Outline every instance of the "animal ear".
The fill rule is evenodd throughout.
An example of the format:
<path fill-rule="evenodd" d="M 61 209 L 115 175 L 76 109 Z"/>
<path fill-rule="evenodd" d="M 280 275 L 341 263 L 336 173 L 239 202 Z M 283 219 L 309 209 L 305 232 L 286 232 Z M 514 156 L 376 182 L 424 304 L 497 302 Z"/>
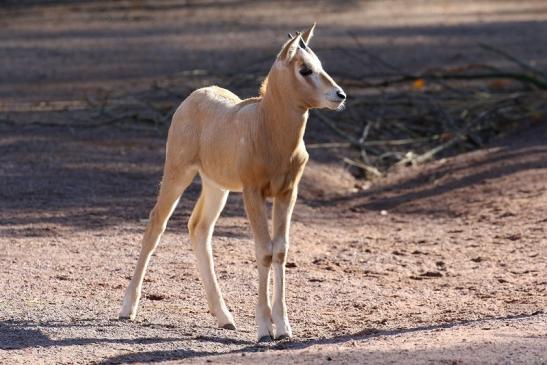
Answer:
<path fill-rule="evenodd" d="M 284 45 L 282 49 L 279 53 L 277 57 L 280 60 L 285 61 L 289 61 L 293 58 L 297 51 L 299 46 L 299 42 L 301 41 L 301 36 L 302 35 L 298 34 L 294 37 L 293 37 L 287 41 Z"/>
<path fill-rule="evenodd" d="M 313 36 L 316 23 L 314 22 L 312 26 L 302 34 L 302 38 L 305 44 L 309 44 L 310 41 Z"/>

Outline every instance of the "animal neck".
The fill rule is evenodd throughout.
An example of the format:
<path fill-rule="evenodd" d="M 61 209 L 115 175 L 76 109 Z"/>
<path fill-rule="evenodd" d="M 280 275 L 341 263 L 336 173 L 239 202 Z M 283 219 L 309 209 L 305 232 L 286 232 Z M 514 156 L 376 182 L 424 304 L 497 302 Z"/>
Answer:
<path fill-rule="evenodd" d="M 308 114 L 308 108 L 298 103 L 287 89 L 280 86 L 271 71 L 261 90 L 262 98 L 260 102 L 260 106 L 261 118 L 264 124 L 262 127 L 268 134 L 270 140 L 276 148 L 280 148 L 289 153 L 293 152 L 302 140 L 305 130 Z"/>

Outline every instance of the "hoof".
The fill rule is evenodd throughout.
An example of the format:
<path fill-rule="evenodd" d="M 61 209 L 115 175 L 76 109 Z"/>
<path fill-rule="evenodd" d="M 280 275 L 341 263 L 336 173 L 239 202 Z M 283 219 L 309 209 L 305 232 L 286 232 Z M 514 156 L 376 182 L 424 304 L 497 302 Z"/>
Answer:
<path fill-rule="evenodd" d="M 236 330 L 236 326 L 235 325 L 231 323 L 228 323 L 220 327 L 223 329 L 235 331 Z"/>
<path fill-rule="evenodd" d="M 291 337 L 287 334 L 283 334 L 278 336 L 277 335 L 276 340 L 280 341 L 281 340 L 289 340 L 290 338 Z"/>
<path fill-rule="evenodd" d="M 121 315 L 117 318 L 121 321 L 129 321 L 132 319 L 128 316 L 121 316 Z"/>
<path fill-rule="evenodd" d="M 258 340 L 259 343 L 270 342 L 272 341 L 272 337 L 268 335 L 267 335 L 260 337 Z"/>

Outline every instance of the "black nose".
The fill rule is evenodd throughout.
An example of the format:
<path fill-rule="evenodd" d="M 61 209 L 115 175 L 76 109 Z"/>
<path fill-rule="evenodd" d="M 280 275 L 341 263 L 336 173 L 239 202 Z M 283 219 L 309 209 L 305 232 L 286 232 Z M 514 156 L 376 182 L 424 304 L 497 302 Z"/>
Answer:
<path fill-rule="evenodd" d="M 346 100 L 346 95 L 342 90 L 338 90 L 336 93 L 339 98 L 344 100 L 345 98 Z"/>

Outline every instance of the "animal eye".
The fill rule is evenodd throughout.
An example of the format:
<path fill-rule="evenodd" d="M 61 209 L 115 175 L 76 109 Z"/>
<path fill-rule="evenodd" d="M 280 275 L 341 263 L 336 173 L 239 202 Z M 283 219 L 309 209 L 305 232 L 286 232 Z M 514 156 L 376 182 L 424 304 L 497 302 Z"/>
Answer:
<path fill-rule="evenodd" d="M 306 67 L 303 68 L 299 71 L 302 76 L 308 76 L 312 74 L 313 72 L 312 70 Z"/>

